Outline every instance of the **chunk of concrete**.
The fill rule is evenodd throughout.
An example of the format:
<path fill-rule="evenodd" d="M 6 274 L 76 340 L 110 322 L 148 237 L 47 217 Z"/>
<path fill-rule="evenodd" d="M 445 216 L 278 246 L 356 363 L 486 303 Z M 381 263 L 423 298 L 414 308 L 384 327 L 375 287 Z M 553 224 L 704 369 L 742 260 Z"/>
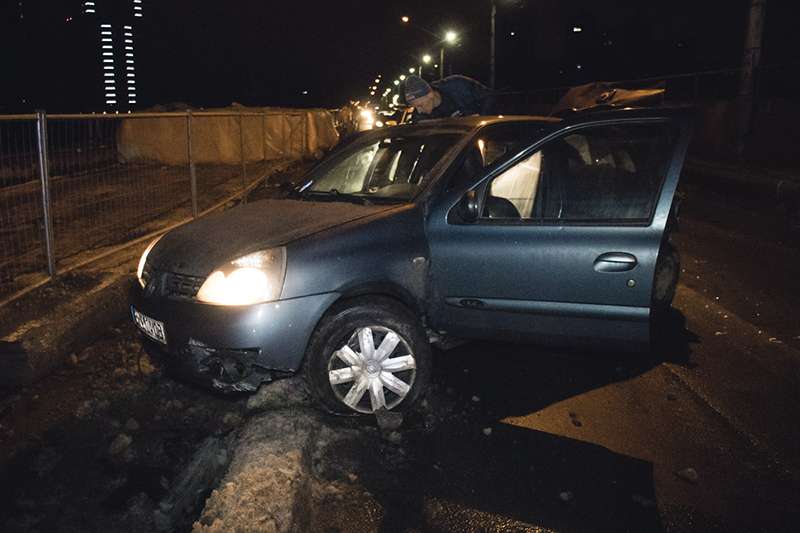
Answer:
<path fill-rule="evenodd" d="M 306 406 L 310 404 L 310 399 L 302 376 L 294 376 L 289 378 L 281 379 L 261 385 L 256 393 L 249 397 L 247 403 L 247 410 L 254 411 L 282 409 L 288 407 Z"/>
<path fill-rule="evenodd" d="M 265 413 L 250 420 L 237 442 L 229 470 L 219 485 L 210 495 L 199 519 L 194 523 L 193 532 L 200 533 L 230 531 L 245 532 L 274 532 L 307 531 L 310 516 L 311 480 L 310 449 L 316 437 L 320 422 L 317 414 L 309 410 L 283 410 Z"/>

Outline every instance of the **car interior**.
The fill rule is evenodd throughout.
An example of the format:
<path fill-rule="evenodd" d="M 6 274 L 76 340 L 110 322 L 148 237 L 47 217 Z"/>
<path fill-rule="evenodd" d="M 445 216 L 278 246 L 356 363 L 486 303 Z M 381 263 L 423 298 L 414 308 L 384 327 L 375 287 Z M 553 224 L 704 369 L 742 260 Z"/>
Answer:
<path fill-rule="evenodd" d="M 602 220 L 645 221 L 650 217 L 669 158 L 663 142 L 644 137 L 630 142 L 630 131 L 615 131 L 615 127 L 606 127 L 580 134 L 573 134 L 550 142 L 541 150 L 523 160 L 493 179 L 484 202 L 483 218 L 493 219 Z"/>

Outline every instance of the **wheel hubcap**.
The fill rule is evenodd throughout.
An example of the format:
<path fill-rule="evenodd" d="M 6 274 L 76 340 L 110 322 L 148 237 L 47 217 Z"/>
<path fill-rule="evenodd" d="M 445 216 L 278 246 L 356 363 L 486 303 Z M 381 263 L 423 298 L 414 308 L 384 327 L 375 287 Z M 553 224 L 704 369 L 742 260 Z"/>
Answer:
<path fill-rule="evenodd" d="M 381 408 L 391 409 L 400 404 L 412 388 L 416 372 L 416 364 L 414 355 L 406 341 L 394 331 L 382 326 L 370 326 L 357 329 L 345 344 L 330 356 L 328 366 L 328 375 L 331 386 L 338 399 L 353 410 L 363 413 L 371 413 Z"/>

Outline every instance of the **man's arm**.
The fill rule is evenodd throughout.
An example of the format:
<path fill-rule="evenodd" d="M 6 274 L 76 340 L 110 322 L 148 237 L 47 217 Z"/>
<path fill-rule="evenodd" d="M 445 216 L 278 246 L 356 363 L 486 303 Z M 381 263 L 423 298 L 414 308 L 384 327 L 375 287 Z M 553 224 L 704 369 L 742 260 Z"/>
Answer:
<path fill-rule="evenodd" d="M 475 80 L 470 79 L 473 96 L 477 108 L 476 112 L 481 115 L 486 115 L 493 114 L 494 106 L 494 99 L 492 90 Z"/>
<path fill-rule="evenodd" d="M 463 92 L 467 95 L 467 100 L 469 103 L 469 109 L 462 110 L 465 115 L 474 114 L 485 115 L 492 114 L 494 108 L 493 93 L 490 89 L 476 80 L 465 76 L 457 76 Z"/>

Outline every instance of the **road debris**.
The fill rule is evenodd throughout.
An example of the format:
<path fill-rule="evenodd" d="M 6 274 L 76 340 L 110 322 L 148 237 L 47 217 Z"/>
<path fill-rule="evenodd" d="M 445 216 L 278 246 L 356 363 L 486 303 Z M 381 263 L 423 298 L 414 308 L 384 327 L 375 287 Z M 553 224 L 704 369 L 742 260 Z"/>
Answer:
<path fill-rule="evenodd" d="M 242 421 L 242 417 L 238 413 L 230 412 L 225 414 L 222 421 L 225 426 L 238 426 Z"/>
<path fill-rule="evenodd" d="M 385 437 L 386 439 L 387 440 L 393 444 L 399 444 L 402 440 L 402 435 L 397 431 L 392 431 Z"/>
<path fill-rule="evenodd" d="M 288 406 L 301 406 L 309 404 L 309 398 L 302 377 L 297 376 L 295 377 L 281 379 L 261 385 L 255 394 L 251 395 L 247 401 L 247 411 L 259 411 L 284 408 Z"/>
<path fill-rule="evenodd" d="M 402 413 L 398 411 L 390 411 L 385 408 L 381 408 L 375 411 L 376 421 L 378 426 L 382 431 L 389 432 L 399 429 L 403 423 L 404 417 Z"/>
<path fill-rule="evenodd" d="M 129 418 L 126 422 L 124 427 L 126 431 L 131 432 L 135 432 L 139 430 L 140 426 L 138 422 L 134 419 L 133 418 Z"/>
<path fill-rule="evenodd" d="M 202 504 L 204 495 L 217 484 L 225 472 L 230 461 L 230 455 L 227 449 L 230 443 L 227 439 L 208 437 L 195 453 L 191 461 L 178 476 L 169 493 L 159 502 L 158 509 L 153 512 L 153 519 L 158 531 L 171 531 L 177 528 L 185 529 L 191 521 L 197 514 L 199 508 Z"/>
<path fill-rule="evenodd" d="M 677 476 L 682 479 L 693 484 L 697 483 L 699 478 L 697 471 L 693 468 L 689 467 L 676 472 Z"/>
<path fill-rule="evenodd" d="M 123 433 L 119 433 L 115 438 L 110 445 L 108 451 L 110 455 L 115 456 L 119 455 L 126 451 L 132 443 L 133 439 L 128 435 Z"/>

